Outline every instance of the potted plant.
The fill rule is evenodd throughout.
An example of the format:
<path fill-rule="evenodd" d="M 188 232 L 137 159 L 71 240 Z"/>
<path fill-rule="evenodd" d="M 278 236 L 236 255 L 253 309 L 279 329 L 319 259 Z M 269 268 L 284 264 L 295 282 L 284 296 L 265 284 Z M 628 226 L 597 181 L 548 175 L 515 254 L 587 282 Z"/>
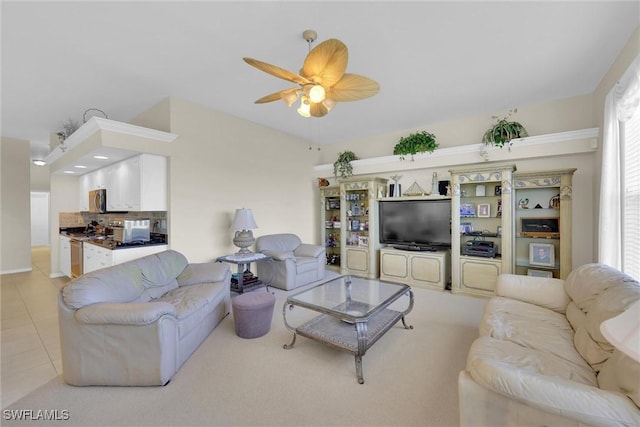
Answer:
<path fill-rule="evenodd" d="M 338 154 L 338 159 L 333 163 L 334 171 L 334 176 L 337 178 L 339 174 L 341 178 L 346 178 L 350 177 L 353 173 L 353 167 L 350 161 L 358 160 L 357 156 L 351 151 L 345 151 Z"/>
<path fill-rule="evenodd" d="M 511 140 L 526 137 L 528 136 L 526 129 L 519 123 L 515 121 L 510 121 L 508 120 L 511 115 L 517 112 L 517 109 L 512 109 L 507 116 L 501 119 L 496 116 L 492 117 L 497 120 L 496 124 L 489 128 L 485 133 L 482 140 L 483 144 L 488 145 L 493 145 L 502 148 L 506 144 L 511 145 Z"/>
<path fill-rule="evenodd" d="M 413 133 L 406 137 L 401 137 L 397 145 L 395 145 L 393 153 L 395 155 L 400 155 L 400 160 L 404 160 L 406 155 L 411 155 L 411 160 L 414 161 L 414 155 L 418 153 L 433 152 L 439 145 L 436 141 L 436 136 L 426 131 L 421 131 L 416 133 Z"/>

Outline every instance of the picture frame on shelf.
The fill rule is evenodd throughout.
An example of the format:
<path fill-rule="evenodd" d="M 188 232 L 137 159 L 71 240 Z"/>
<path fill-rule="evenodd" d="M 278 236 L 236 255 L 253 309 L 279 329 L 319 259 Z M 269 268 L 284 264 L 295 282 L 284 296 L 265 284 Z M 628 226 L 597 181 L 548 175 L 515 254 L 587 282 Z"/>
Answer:
<path fill-rule="evenodd" d="M 476 210 L 474 205 L 470 203 L 461 203 L 460 206 L 460 216 L 463 217 L 474 217 L 476 213 Z"/>
<path fill-rule="evenodd" d="M 359 237 L 358 235 L 358 246 L 365 247 L 367 247 L 369 243 L 369 241 L 368 236 L 364 236 L 360 235 Z"/>
<path fill-rule="evenodd" d="M 481 203 L 483 204 L 478 204 L 477 211 L 477 216 L 480 217 L 490 217 L 490 204 L 486 203 Z"/>
<path fill-rule="evenodd" d="M 529 269 L 527 269 L 527 275 L 530 276 L 535 277 L 552 278 L 553 276 L 552 272 L 547 270 Z"/>
<path fill-rule="evenodd" d="M 553 244 L 539 243 L 529 243 L 529 264 L 534 265 L 550 267 L 555 267 L 555 249 Z"/>
<path fill-rule="evenodd" d="M 473 232 L 473 228 L 472 223 L 468 222 L 462 222 L 464 223 L 460 223 L 460 234 L 469 234 Z"/>

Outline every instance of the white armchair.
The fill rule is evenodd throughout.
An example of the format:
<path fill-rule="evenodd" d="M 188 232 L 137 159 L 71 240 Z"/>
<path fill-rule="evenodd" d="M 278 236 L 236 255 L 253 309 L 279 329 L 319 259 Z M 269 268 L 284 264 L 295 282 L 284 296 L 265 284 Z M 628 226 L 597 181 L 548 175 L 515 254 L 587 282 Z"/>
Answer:
<path fill-rule="evenodd" d="M 256 241 L 256 250 L 272 258 L 274 262 L 266 262 L 258 263 L 258 274 L 265 279 L 270 279 L 269 285 L 285 290 L 290 290 L 322 279 L 325 273 L 326 251 L 323 246 L 302 243 L 300 238 L 294 234 L 272 234 L 258 237 Z"/>

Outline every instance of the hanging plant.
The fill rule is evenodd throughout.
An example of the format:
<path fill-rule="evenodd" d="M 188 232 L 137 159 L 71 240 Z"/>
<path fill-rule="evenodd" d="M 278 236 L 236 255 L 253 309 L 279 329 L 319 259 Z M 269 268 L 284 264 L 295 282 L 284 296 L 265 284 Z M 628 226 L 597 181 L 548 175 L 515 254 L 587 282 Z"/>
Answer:
<path fill-rule="evenodd" d="M 484 135 L 482 141 L 486 145 L 493 145 L 502 148 L 507 144 L 511 146 L 511 140 L 529 136 L 525 128 L 519 123 L 515 121 L 510 121 L 508 120 L 511 115 L 517 112 L 517 109 L 512 109 L 507 116 L 501 119 L 496 116 L 492 117 L 497 120 L 496 124 L 487 130 Z"/>
<path fill-rule="evenodd" d="M 338 154 L 338 159 L 333 163 L 334 171 L 334 175 L 337 179 L 338 175 L 342 178 L 346 178 L 350 177 L 353 173 L 353 167 L 351 163 L 354 160 L 358 160 L 355 154 L 351 151 L 345 151 Z"/>
<path fill-rule="evenodd" d="M 439 145 L 436 141 L 436 136 L 426 131 L 419 131 L 421 132 L 413 133 L 406 137 L 401 137 L 399 141 L 395 146 L 393 152 L 394 155 L 399 155 L 400 160 L 404 160 L 407 155 L 411 155 L 411 161 L 414 161 L 414 154 L 427 152 L 432 153 Z"/>

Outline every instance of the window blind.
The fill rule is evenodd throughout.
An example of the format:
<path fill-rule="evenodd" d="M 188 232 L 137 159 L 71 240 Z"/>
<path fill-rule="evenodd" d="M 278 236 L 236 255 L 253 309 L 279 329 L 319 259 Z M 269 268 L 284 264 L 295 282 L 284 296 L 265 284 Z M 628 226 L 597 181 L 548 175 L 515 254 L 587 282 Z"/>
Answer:
<path fill-rule="evenodd" d="M 623 168 L 622 179 L 623 198 L 622 203 L 622 251 L 623 255 L 622 264 L 623 271 L 636 279 L 640 280 L 640 108 L 638 108 L 632 118 L 623 123 L 622 128 L 623 133 L 622 144 L 622 164 Z"/>

